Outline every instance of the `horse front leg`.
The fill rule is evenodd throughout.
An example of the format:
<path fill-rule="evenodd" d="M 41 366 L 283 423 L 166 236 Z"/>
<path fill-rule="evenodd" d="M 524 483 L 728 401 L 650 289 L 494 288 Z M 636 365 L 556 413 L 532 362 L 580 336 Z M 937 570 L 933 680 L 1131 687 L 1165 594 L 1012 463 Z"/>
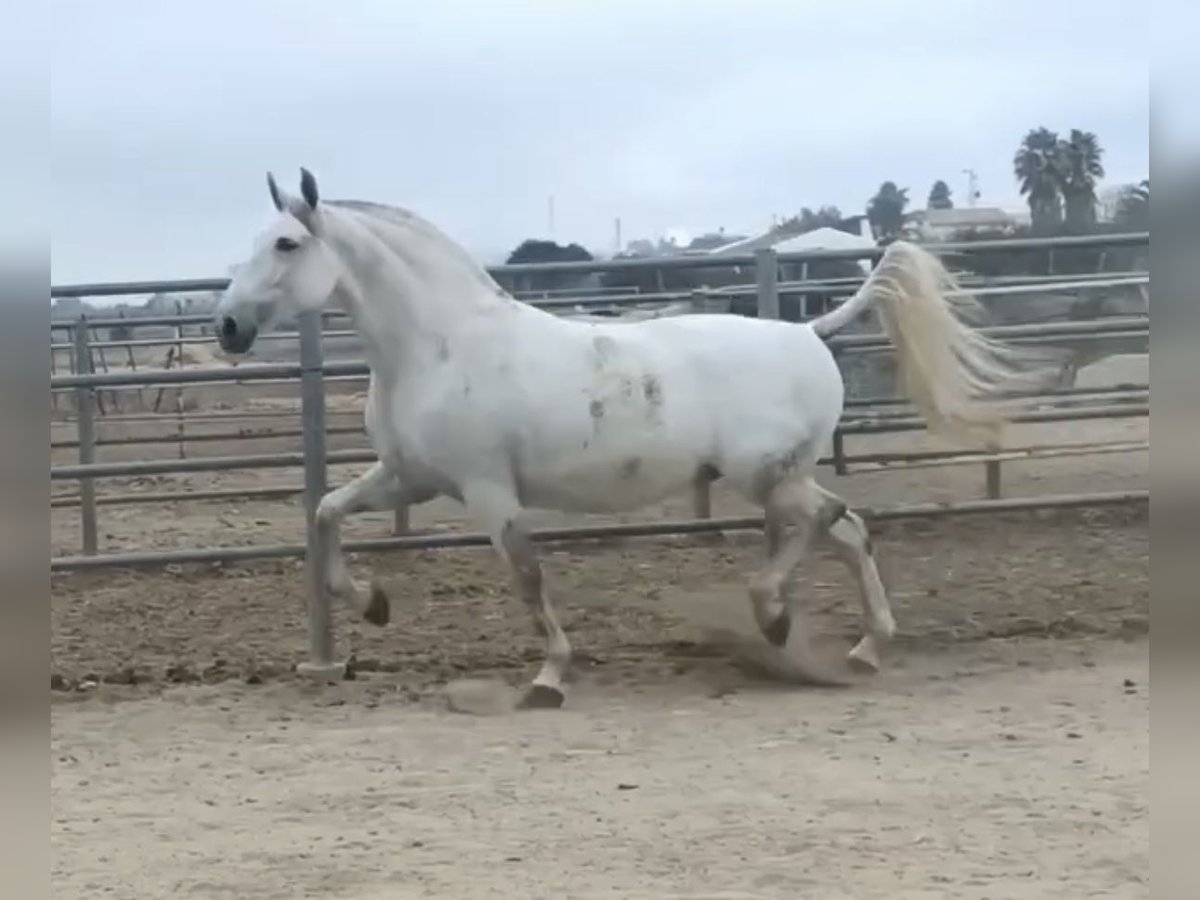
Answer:
<path fill-rule="evenodd" d="M 341 547 L 340 528 L 342 521 L 347 515 L 361 512 L 393 509 L 401 501 L 407 499 L 407 494 L 398 478 L 380 462 L 376 462 L 362 475 L 350 482 L 329 492 L 322 498 L 316 513 L 316 524 L 325 553 L 326 589 L 370 623 L 381 626 L 386 625 L 390 617 L 390 605 L 386 595 L 377 582 L 372 581 L 369 592 L 349 575 Z"/>
<path fill-rule="evenodd" d="M 565 685 L 571 663 L 572 647 L 559 621 L 555 603 L 546 585 L 537 552 L 528 531 L 518 520 L 521 508 L 514 491 L 500 485 L 476 483 L 463 490 L 463 497 L 469 513 L 479 526 L 489 534 L 494 549 L 509 566 L 516 591 L 528 609 L 536 630 L 546 641 L 546 653 L 543 665 L 519 704 L 520 708 L 560 708 L 565 701 Z"/>

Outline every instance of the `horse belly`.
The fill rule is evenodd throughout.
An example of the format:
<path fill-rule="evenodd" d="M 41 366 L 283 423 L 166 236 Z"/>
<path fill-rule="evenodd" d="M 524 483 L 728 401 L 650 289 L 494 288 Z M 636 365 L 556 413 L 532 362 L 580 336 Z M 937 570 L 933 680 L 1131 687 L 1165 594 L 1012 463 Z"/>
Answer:
<path fill-rule="evenodd" d="M 518 470 L 518 484 L 523 504 L 569 512 L 613 512 L 632 511 L 680 493 L 693 483 L 705 460 L 696 441 L 688 439 L 686 432 L 629 433 L 623 440 L 598 441 L 574 452 L 523 454 Z"/>

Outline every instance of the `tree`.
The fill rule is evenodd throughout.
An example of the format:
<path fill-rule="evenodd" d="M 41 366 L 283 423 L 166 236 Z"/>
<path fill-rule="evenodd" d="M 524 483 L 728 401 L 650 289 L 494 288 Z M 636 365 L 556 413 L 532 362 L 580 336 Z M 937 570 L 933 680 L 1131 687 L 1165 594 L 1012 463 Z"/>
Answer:
<path fill-rule="evenodd" d="M 561 245 L 551 240 L 527 239 L 511 252 L 506 262 L 511 265 L 532 263 L 575 262 L 591 261 L 594 257 L 585 248 L 576 243 Z M 586 273 L 558 272 L 522 274 L 513 279 L 512 290 L 542 292 L 573 287 L 587 280 Z"/>
<path fill-rule="evenodd" d="M 1059 163 L 1056 169 L 1060 179 L 1060 190 L 1065 202 L 1066 223 L 1073 231 L 1084 231 L 1096 224 L 1097 181 L 1104 177 L 1105 171 L 1101 162 L 1103 151 L 1094 133 L 1072 128 L 1067 140 L 1059 142 Z"/>
<path fill-rule="evenodd" d="M 590 261 L 594 258 L 585 248 L 576 243 L 561 245 L 553 241 L 536 239 L 527 239 L 511 252 L 507 260 L 507 264 L 562 262 L 573 261 Z"/>
<path fill-rule="evenodd" d="M 1133 231 L 1148 230 L 1150 225 L 1149 202 L 1149 179 L 1147 178 L 1134 185 L 1128 186 L 1122 192 L 1119 200 L 1113 221 L 1125 230 Z"/>
<path fill-rule="evenodd" d="M 884 181 L 877 194 L 868 202 L 867 217 L 877 239 L 893 238 L 899 235 L 904 225 L 904 212 L 908 203 L 907 188 L 901 189 L 892 181 Z"/>
<path fill-rule="evenodd" d="M 945 181 L 938 179 L 932 186 L 928 197 L 927 204 L 927 209 L 953 209 L 953 204 L 950 187 Z"/>
<path fill-rule="evenodd" d="M 1062 142 L 1057 133 L 1042 126 L 1027 133 L 1013 158 L 1014 173 L 1019 183 L 1021 194 L 1027 197 L 1031 212 L 1031 219 L 1034 229 L 1040 231 L 1051 230 L 1062 224 L 1063 215 L 1061 185 L 1063 180 L 1062 171 L 1063 165 Z"/>
<path fill-rule="evenodd" d="M 830 205 L 822 205 L 815 211 L 807 207 L 802 208 L 797 220 L 802 233 L 824 227 L 838 228 L 844 218 L 838 207 Z"/>
<path fill-rule="evenodd" d="M 1042 126 L 1027 133 L 1014 157 L 1014 173 L 1020 185 L 1021 193 L 1028 198 L 1033 226 L 1039 232 L 1053 231 L 1065 223 L 1069 229 L 1076 232 L 1089 230 L 1096 225 L 1097 183 L 1105 174 L 1102 162 L 1103 151 L 1094 133 L 1073 128 L 1066 139 Z"/>

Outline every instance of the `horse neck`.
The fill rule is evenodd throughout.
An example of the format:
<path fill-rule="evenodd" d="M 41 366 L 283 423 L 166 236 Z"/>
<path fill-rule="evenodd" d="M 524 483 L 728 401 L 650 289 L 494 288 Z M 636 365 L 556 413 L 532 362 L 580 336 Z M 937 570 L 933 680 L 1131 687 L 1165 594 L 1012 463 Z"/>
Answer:
<path fill-rule="evenodd" d="M 329 221 L 329 241 L 341 259 L 346 273 L 334 294 L 334 302 L 351 317 L 362 341 L 369 365 L 386 377 L 397 375 L 403 367 L 428 365 L 440 356 L 454 333 L 479 315 L 486 314 L 512 301 L 488 287 L 485 280 L 422 234 L 413 232 L 411 244 L 399 246 L 385 243 L 370 227 L 341 213 Z"/>

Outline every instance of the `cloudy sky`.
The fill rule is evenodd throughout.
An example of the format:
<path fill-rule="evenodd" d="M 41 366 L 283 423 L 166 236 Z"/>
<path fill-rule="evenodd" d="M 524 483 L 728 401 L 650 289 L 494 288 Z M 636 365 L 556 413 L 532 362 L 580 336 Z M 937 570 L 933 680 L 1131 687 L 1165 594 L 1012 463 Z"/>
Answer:
<path fill-rule="evenodd" d="M 615 219 L 620 216 L 625 240 L 678 228 L 693 232 L 756 229 L 803 206 L 835 205 L 858 212 L 883 179 L 894 179 L 922 203 L 933 180 L 944 177 L 961 198 L 966 192 L 965 167 L 977 170 L 985 204 L 1019 204 L 1010 169 L 1013 149 L 1029 127 L 1084 128 L 1099 134 L 1111 182 L 1133 181 L 1148 175 L 1150 24 L 1146 4 L 1103 0 L 1060 4 L 1023 0 L 806 0 L 503 0 L 344 0 L 205 0 L 199 4 L 154 0 L 52 0 L 53 282 L 216 276 L 244 254 L 270 209 L 263 177 L 269 167 L 294 188 L 299 164 L 313 169 L 326 196 L 393 202 L 419 211 L 489 262 L 528 236 L 549 236 L 548 197 L 555 197 L 554 238 L 611 253 Z"/>

